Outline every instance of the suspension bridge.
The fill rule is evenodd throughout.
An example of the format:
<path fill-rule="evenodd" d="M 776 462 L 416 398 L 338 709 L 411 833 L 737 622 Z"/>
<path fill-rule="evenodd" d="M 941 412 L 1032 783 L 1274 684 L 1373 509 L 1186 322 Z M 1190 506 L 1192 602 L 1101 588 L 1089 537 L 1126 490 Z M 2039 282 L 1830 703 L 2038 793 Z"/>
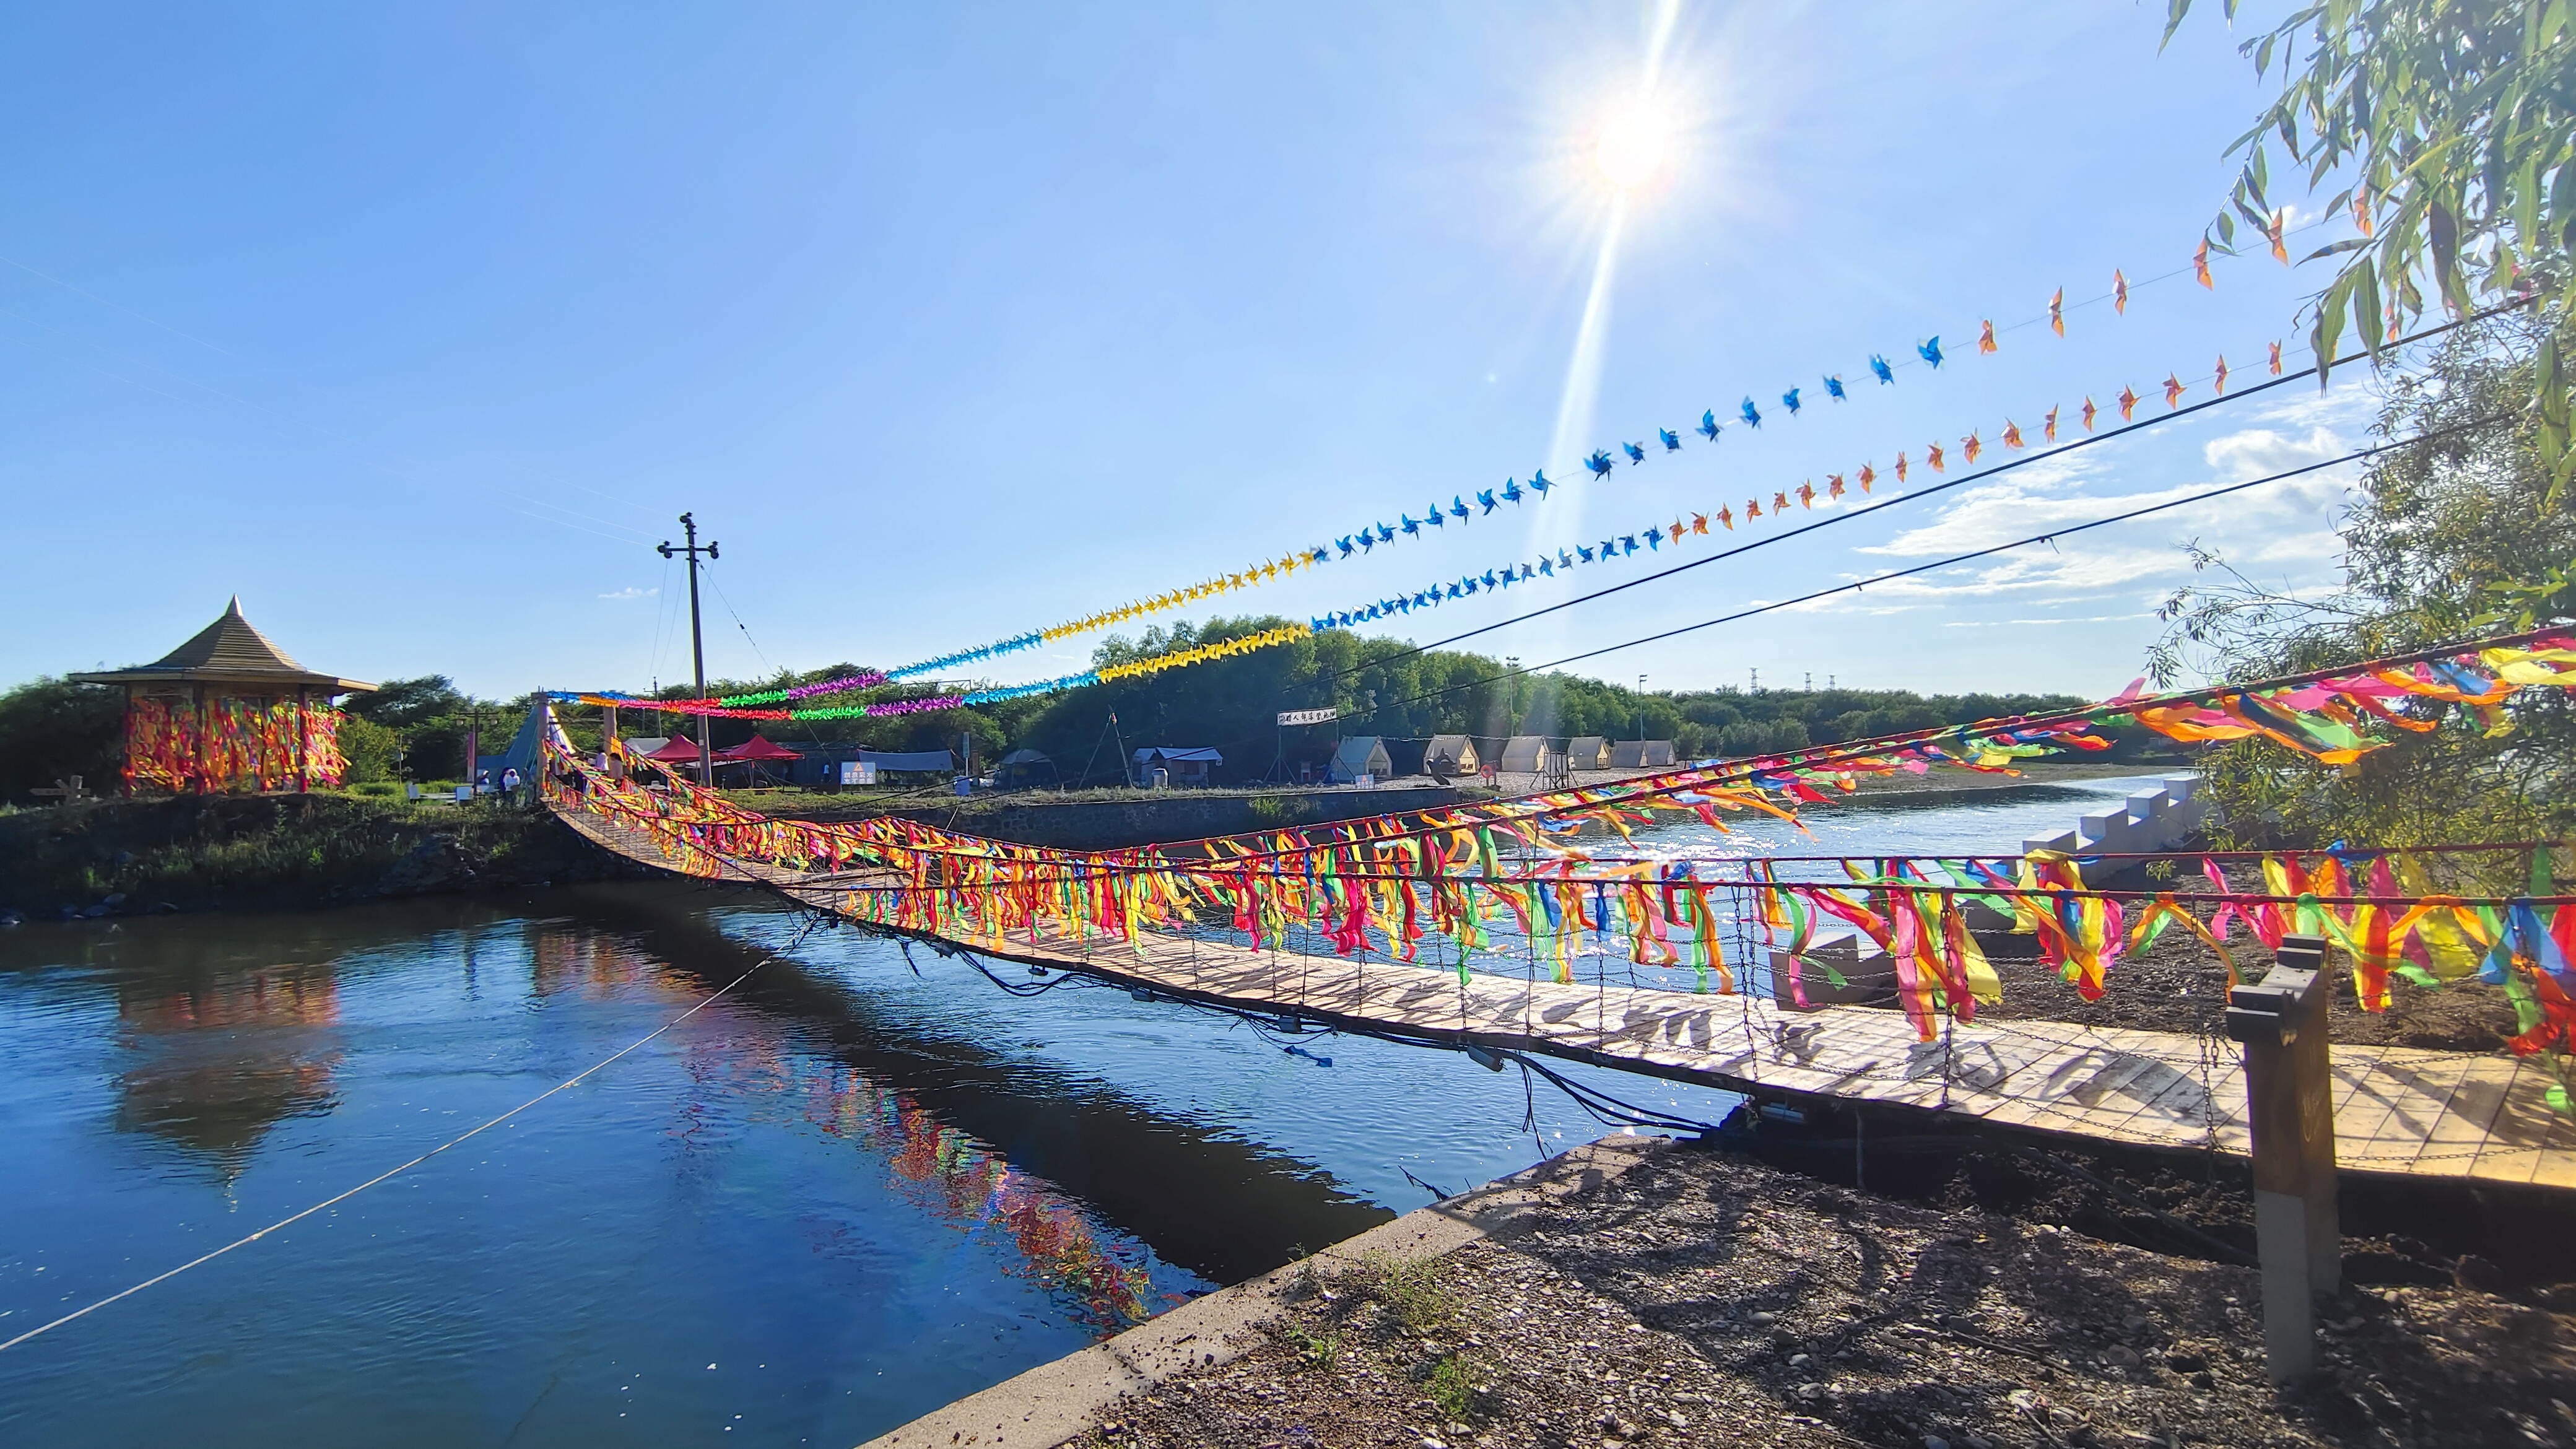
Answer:
<path fill-rule="evenodd" d="M 1220 939 L 1172 906 L 1168 859 L 1095 858 L 1089 866 L 1041 863 L 1058 854 L 905 826 L 901 845 L 857 850 L 831 828 L 749 815 L 680 780 L 572 754 L 566 741 L 553 750 L 544 797 L 558 818 L 601 848 L 652 870 L 761 888 L 820 912 L 934 947 L 1117 983 L 1141 996 L 1206 1004 L 1307 1029 L 1327 1028 L 1465 1050 L 1499 1069 L 1503 1053 L 1529 1054 L 1723 1089 L 1770 1103 L 1910 1111 L 2047 1138 L 2247 1155 L 2251 1144 L 2244 1063 L 2231 1042 L 2208 1036 L 1942 1013 L 1935 1030 L 1919 1012 L 1846 1005 L 1799 1009 L 1730 988 L 1719 992 L 1577 980 L 1545 959 L 1543 922 L 1530 918 L 1520 976 L 1502 951 L 1453 970 L 1410 960 L 1405 932 L 1381 919 L 1389 949 L 1380 951 L 1361 927 L 1264 930 L 1261 884 L 1239 858 L 1260 857 L 1275 890 L 1306 881 L 1294 914 L 1351 923 L 1387 905 L 1386 877 L 1341 859 L 1341 890 L 1317 880 L 1310 849 L 1282 876 L 1283 838 L 1204 843 L 1196 877 L 1241 889 L 1252 944 Z M 2336 1160 L 2343 1171 L 2576 1188 L 2576 1122 L 2550 1103 L 2560 1080 L 2548 1059 L 2348 1044 L 2332 1052 Z M 1658 915 L 1650 895 L 1625 910 L 1632 929 L 1679 927 L 1714 919 L 1707 883 L 1692 883 Z M 1036 896 L 1071 898 L 1073 871 L 1100 909 L 1035 909 Z M 1686 788 L 1658 787 L 1664 803 L 1711 800 L 1705 771 Z M 1463 829 L 1445 818 L 1410 833 L 1410 839 Z M 1413 881 L 1398 882 L 1410 928 Z M 1386 827 L 1399 852 L 1408 833 Z M 1567 814 L 1562 796 L 1541 805 Z"/>

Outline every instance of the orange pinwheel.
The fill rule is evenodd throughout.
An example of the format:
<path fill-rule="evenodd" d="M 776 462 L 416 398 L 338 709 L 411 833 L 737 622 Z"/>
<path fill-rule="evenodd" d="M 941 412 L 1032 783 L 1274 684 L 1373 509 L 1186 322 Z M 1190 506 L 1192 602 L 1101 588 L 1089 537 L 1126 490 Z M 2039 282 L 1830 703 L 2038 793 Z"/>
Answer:
<path fill-rule="evenodd" d="M 1937 442 L 1928 446 L 1927 461 L 1937 472 L 1946 471 L 1944 461 L 1943 450 Z"/>
<path fill-rule="evenodd" d="M 1802 482 L 1801 488 L 1797 490 L 1800 501 L 1801 507 L 1811 509 L 1816 493 L 1812 484 L 1812 479 Z"/>
<path fill-rule="evenodd" d="M 1846 492 L 1846 483 L 1842 474 L 1830 474 L 1829 479 L 1828 497 L 1839 498 L 1844 496 Z"/>
<path fill-rule="evenodd" d="M 2276 259 L 2286 265 L 2289 260 L 2286 250 L 2285 237 L 2286 208 L 2274 212 L 2269 219 L 2267 230 L 2272 252 Z"/>
<path fill-rule="evenodd" d="M 1989 319 L 1983 322 L 1978 348 L 1979 354 L 1994 354 L 1998 349 L 1995 338 L 1993 322 Z"/>
<path fill-rule="evenodd" d="M 2169 409 L 2177 406 L 2179 397 L 2186 389 L 2176 376 L 2170 372 L 2165 384 L 2165 394 Z"/>
<path fill-rule="evenodd" d="M 2062 315 L 2063 299 L 2063 288 L 2059 287 L 2053 294 L 2048 306 L 2049 322 L 2054 332 L 2060 337 L 2064 337 L 2064 327 Z"/>
<path fill-rule="evenodd" d="M 2056 441 L 2057 433 L 2059 408 L 2053 406 L 2044 417 L 2044 441 L 2052 443 Z"/>
<path fill-rule="evenodd" d="M 1785 512 L 1788 505 L 1787 495 L 1785 491 L 1775 491 L 1775 499 L 1772 510 L 1776 514 Z"/>
<path fill-rule="evenodd" d="M 1747 519 L 1762 517 L 1762 510 L 1758 500 L 1749 498 L 1746 511 Z"/>
<path fill-rule="evenodd" d="M 1722 505 L 1716 516 L 1729 532 L 1734 529 L 1734 516 L 1731 508 Z"/>
<path fill-rule="evenodd" d="M 2128 299 L 2128 285 L 2120 271 L 2115 268 L 2113 297 L 2115 304 L 2115 312 L 2124 316 L 2126 303 Z"/>
<path fill-rule="evenodd" d="M 2126 386 L 2117 398 L 2124 422 L 2132 419 L 2135 404 L 2139 400 L 2133 389 Z"/>
<path fill-rule="evenodd" d="M 2083 426 L 2088 433 L 2094 429 L 2098 409 L 2088 394 L 2084 401 L 2081 412 Z"/>
<path fill-rule="evenodd" d="M 2356 190 L 2352 204 L 2355 225 L 2362 235 L 2368 236 L 2373 233 L 2370 190 L 2365 186 Z"/>
<path fill-rule="evenodd" d="M 2214 283 L 2208 265 L 2209 242 L 2205 236 L 2194 255 L 2194 261 L 2196 280 L 2206 289 L 2214 290 Z"/>
<path fill-rule="evenodd" d="M 1857 480 L 1865 494 L 1870 492 L 1875 478 L 1874 468 L 1870 465 L 1865 463 L 1857 475 Z"/>
<path fill-rule="evenodd" d="M 1671 540 L 1677 543 L 1681 541 L 1686 531 L 1684 525 L 1677 519 L 1668 526 L 1668 530 Z"/>
<path fill-rule="evenodd" d="M 2229 371 L 2225 358 L 2222 353 L 2217 360 L 2215 370 L 2214 386 L 2216 393 L 2223 395 Z"/>
<path fill-rule="evenodd" d="M 1983 445 L 1977 433 L 1973 432 L 1962 439 L 1962 444 L 1966 462 L 1973 465 L 1978 457 Z"/>
<path fill-rule="evenodd" d="M 2002 439 L 2008 447 L 2019 449 L 2025 446 L 2023 438 L 2016 424 L 2008 419 L 2002 433 Z"/>
<path fill-rule="evenodd" d="M 2269 370 L 2272 375 L 2277 376 L 2282 374 L 2282 344 L 2276 341 L 2269 344 Z"/>
<path fill-rule="evenodd" d="M 1694 513 L 1691 531 L 1696 534 L 1703 535 L 1708 533 L 1709 514 L 1701 513 Z"/>

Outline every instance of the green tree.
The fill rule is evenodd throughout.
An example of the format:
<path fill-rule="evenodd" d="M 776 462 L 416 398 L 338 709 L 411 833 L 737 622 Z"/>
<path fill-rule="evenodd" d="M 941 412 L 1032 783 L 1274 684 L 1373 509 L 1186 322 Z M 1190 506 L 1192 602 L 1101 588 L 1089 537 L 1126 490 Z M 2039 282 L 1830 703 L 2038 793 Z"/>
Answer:
<path fill-rule="evenodd" d="M 41 676 L 0 694 L 0 797 L 17 802 L 32 799 L 28 792 L 77 773 L 91 790 L 112 789 L 119 779 L 123 755 L 123 695 L 118 689 Z"/>
<path fill-rule="evenodd" d="M 2245 159 L 2227 206 L 2216 217 L 2217 246 L 2231 249 L 2239 216 L 2264 233 L 2285 258 L 2282 214 L 2272 201 L 2268 159 L 2275 144 L 2290 165 L 2304 169 L 2308 194 L 2339 185 L 2327 212 L 2351 206 L 2366 235 L 2319 249 L 2309 259 L 2341 255 L 2340 270 L 2315 303 L 2312 339 L 2322 369 L 2350 327 L 2373 356 L 2436 299 L 2458 316 L 2519 296 L 2533 297 L 2559 316 L 2576 300 L 2576 273 L 2566 255 L 2576 231 L 2576 10 L 2563 0 L 2327 0 L 2302 7 L 2241 47 L 2264 78 L 2278 65 L 2281 91 L 2229 150 Z M 2553 500 L 2576 467 L 2569 441 L 2569 381 L 2555 329 L 2543 335 L 2526 392 L 2538 412 L 2535 450 Z M 2193 0 L 2169 0 L 2168 42 L 2188 13 Z"/>
<path fill-rule="evenodd" d="M 2539 440 L 2540 421 L 2516 402 L 2528 396 L 2541 340 L 2536 320 L 2504 315 L 2443 339 L 2419 375 L 2393 380 L 2378 428 L 2391 437 L 2440 434 L 2434 441 L 2381 454 L 2367 468 L 2340 531 L 2346 547 L 2345 583 L 2325 596 L 2290 594 L 2257 586 L 2210 549 L 2192 550 L 2198 577 L 2161 606 L 2167 629 L 2149 660 L 2159 682 L 2191 676 L 2246 680 L 2329 667 L 2430 646 L 2503 627 L 2525 627 L 2567 617 L 2564 562 L 2576 554 L 2576 499 L 2554 492 Z M 2446 709 L 2436 730 L 2392 730 L 2393 743 L 2347 768 L 2325 767 L 2264 741 L 2235 742 L 2203 758 L 2237 842 L 2318 846 L 2339 839 L 2388 846 L 2557 836 L 2576 826 L 2576 712 L 2560 690 L 2534 690 L 2510 703 L 2501 733 L 2466 711 Z M 2506 425 L 2463 427 L 2502 412 Z"/>
<path fill-rule="evenodd" d="M 345 765 L 342 783 L 351 785 L 387 781 L 395 778 L 401 747 L 401 737 L 396 730 L 367 717 L 351 713 L 341 719 L 337 739 Z"/>

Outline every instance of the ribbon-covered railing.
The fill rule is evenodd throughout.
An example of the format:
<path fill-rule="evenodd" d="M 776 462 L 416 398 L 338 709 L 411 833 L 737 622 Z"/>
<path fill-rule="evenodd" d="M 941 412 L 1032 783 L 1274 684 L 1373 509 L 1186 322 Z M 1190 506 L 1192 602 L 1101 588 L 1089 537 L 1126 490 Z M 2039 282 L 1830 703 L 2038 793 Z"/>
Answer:
<path fill-rule="evenodd" d="M 2291 931 L 2323 934 L 2345 953 L 2357 1002 L 2368 1012 L 2390 1009 L 2392 976 L 2429 988 L 2473 978 L 2505 987 L 2521 1017 L 2511 1050 L 2562 1059 L 2576 1040 L 2576 898 L 2551 894 L 2549 845 L 2534 846 L 2531 892 L 2515 898 L 2439 892 L 2414 851 L 2261 856 L 2262 890 L 2232 885 L 2214 858 L 2203 863 L 2211 890 L 2088 888 L 2072 856 L 2036 851 L 2005 865 L 1983 859 L 1839 860 L 1846 883 L 1786 879 L 1776 860 L 1601 862 L 1550 854 L 1492 825 L 1471 824 L 1300 849 L 1277 837 L 1211 842 L 1209 855 L 1175 860 L 1153 850 L 1075 853 L 966 837 L 902 818 L 865 822 L 868 829 L 753 816 L 675 780 L 661 791 L 563 760 L 548 782 L 555 799 L 646 831 L 677 870 L 715 878 L 742 861 L 806 870 L 805 890 L 858 921 L 1007 952 L 1015 942 L 1140 943 L 1147 934 L 1222 926 L 1256 947 L 1421 962 L 1435 939 L 1465 985 L 1477 971 L 1528 967 L 1570 985 L 1578 956 L 1620 957 L 1638 966 L 1690 970 L 1695 991 L 1736 992 L 1746 963 L 1728 960 L 1731 936 L 1802 1003 L 1814 947 L 1838 927 L 1864 936 L 1892 962 L 1894 999 L 1924 1041 L 2003 996 L 1987 943 L 2000 933 L 2036 937 L 2034 957 L 2091 1001 L 2106 995 L 2120 961 L 2177 928 L 2204 943 L 2235 981 L 2234 929 L 2274 950 Z"/>

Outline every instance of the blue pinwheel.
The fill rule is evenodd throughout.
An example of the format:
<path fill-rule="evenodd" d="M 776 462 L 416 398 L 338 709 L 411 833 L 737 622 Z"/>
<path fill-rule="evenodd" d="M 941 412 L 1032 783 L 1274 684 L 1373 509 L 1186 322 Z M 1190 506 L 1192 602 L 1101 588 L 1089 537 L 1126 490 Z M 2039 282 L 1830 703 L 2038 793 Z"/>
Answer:
<path fill-rule="evenodd" d="M 1659 438 L 1668 452 L 1680 450 L 1681 445 L 1680 438 L 1672 429 L 1658 429 Z"/>
<path fill-rule="evenodd" d="M 1520 578 L 1527 580 L 1534 578 L 1535 574 L 1533 566 L 1524 561 L 1520 566 Z"/>
<path fill-rule="evenodd" d="M 1593 550 L 1589 547 L 1577 546 L 1577 551 L 1583 564 L 1593 562 L 1595 557 Z"/>
<path fill-rule="evenodd" d="M 1935 335 L 1928 341 L 1917 345 L 1917 351 L 1922 360 L 1936 369 L 1941 365 L 1943 358 L 1939 337 Z"/>
<path fill-rule="evenodd" d="M 1559 567 L 1572 568 L 1576 560 L 1561 547 L 1558 556 Z"/>
<path fill-rule="evenodd" d="M 1360 547 L 1364 551 L 1371 551 L 1377 541 L 1373 532 L 1364 527 L 1356 536 Z"/>
<path fill-rule="evenodd" d="M 1639 444 L 1632 442 L 1622 442 L 1622 447 L 1633 466 L 1642 462 L 1645 456 L 1642 448 Z"/>
<path fill-rule="evenodd" d="M 1752 399 L 1748 396 L 1741 401 L 1740 413 L 1745 423 L 1756 428 L 1760 427 L 1761 417 Z"/>
<path fill-rule="evenodd" d="M 1484 515 L 1488 515 L 1498 506 L 1494 490 L 1482 490 L 1477 493 L 1476 497 Z"/>
<path fill-rule="evenodd" d="M 1623 536 L 1623 554 L 1633 554 L 1638 546 L 1635 534 Z"/>
<path fill-rule="evenodd" d="M 1555 485 L 1545 478 L 1543 469 L 1534 473 L 1531 487 L 1543 498 L 1549 489 Z"/>
<path fill-rule="evenodd" d="M 1487 569 L 1482 576 L 1482 582 L 1486 587 L 1491 588 L 1496 586 L 1496 579 L 1493 569 Z"/>
<path fill-rule="evenodd" d="M 1838 375 L 1829 375 L 1822 379 L 1830 398 L 1838 402 L 1848 400 L 1844 384 Z"/>
<path fill-rule="evenodd" d="M 1722 428 L 1715 418 L 1713 409 L 1705 411 L 1697 431 L 1711 442 L 1717 441 Z"/>
<path fill-rule="evenodd" d="M 1463 502 L 1463 496 L 1453 495 L 1453 503 L 1450 508 L 1450 514 L 1463 522 L 1470 517 L 1469 511 Z"/>
<path fill-rule="evenodd" d="M 1460 583 L 1451 583 L 1447 586 L 1446 597 L 1453 599 L 1462 597 L 1462 589 Z"/>
<path fill-rule="evenodd" d="M 1515 480 L 1508 480 L 1500 495 L 1506 500 L 1516 504 L 1523 498 L 1524 494 Z"/>
<path fill-rule="evenodd" d="M 1598 547 L 1604 561 L 1616 555 L 1615 540 L 1603 539 Z"/>
<path fill-rule="evenodd" d="M 1512 569 L 1506 565 L 1501 572 L 1500 587 L 1508 589 L 1515 580 L 1516 576 Z M 1493 575 L 1489 573 L 1487 578 L 1491 579 Z"/>
<path fill-rule="evenodd" d="M 1395 536 L 1395 531 L 1382 523 L 1377 526 L 1378 537 L 1380 542 L 1392 542 Z"/>
<path fill-rule="evenodd" d="M 1597 476 L 1607 478 L 1610 474 L 1612 467 L 1612 461 L 1606 450 L 1597 450 L 1584 460 L 1587 467 Z"/>
<path fill-rule="evenodd" d="M 1442 509 L 1436 503 L 1429 510 L 1424 522 L 1434 527 L 1445 527 L 1446 518 Z"/>
<path fill-rule="evenodd" d="M 1801 389 L 1793 387 L 1782 394 L 1782 402 L 1792 416 L 1798 415 L 1801 407 L 1800 396 Z"/>
<path fill-rule="evenodd" d="M 1405 534 L 1419 536 L 1420 523 L 1410 515 L 1402 515 L 1402 530 Z"/>
<path fill-rule="evenodd" d="M 1552 578 L 1555 568 L 1555 560 L 1551 557 L 1541 559 L 1538 566 L 1541 573 Z"/>
<path fill-rule="evenodd" d="M 1347 558 L 1355 551 L 1351 536 L 1344 536 L 1335 541 L 1341 556 Z"/>
<path fill-rule="evenodd" d="M 1644 536 L 1650 549 L 1659 549 L 1662 535 L 1660 529 L 1649 529 Z"/>
<path fill-rule="evenodd" d="M 1891 367 L 1883 355 L 1873 354 L 1869 360 L 1869 368 L 1882 384 L 1890 384 L 1894 381 Z"/>
<path fill-rule="evenodd" d="M 1478 591 L 1478 581 L 1473 575 L 1463 577 L 1461 582 L 1465 595 L 1472 596 Z"/>

